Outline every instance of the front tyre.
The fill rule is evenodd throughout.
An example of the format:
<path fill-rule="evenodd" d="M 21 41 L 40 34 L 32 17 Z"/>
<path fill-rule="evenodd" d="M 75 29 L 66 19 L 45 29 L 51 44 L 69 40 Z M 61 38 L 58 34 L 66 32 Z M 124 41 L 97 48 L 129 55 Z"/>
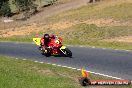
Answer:
<path fill-rule="evenodd" d="M 49 49 L 44 50 L 42 51 L 43 55 L 45 55 L 47 57 L 51 56 L 51 50 Z"/>

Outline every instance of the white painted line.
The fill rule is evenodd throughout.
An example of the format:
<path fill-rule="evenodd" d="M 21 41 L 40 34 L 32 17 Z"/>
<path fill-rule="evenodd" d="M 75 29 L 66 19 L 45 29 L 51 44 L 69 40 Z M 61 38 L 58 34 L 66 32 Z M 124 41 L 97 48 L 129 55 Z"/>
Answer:
<path fill-rule="evenodd" d="M 113 49 L 118 51 L 120 50 L 118 49 Z"/>
<path fill-rule="evenodd" d="M 103 74 L 90 71 L 87 71 L 87 72 L 98 75 L 107 77 L 117 79 L 123 79 L 121 78 L 116 77 Z"/>
<path fill-rule="evenodd" d="M 23 59 L 21 60 L 25 60 L 27 59 Z"/>
<path fill-rule="evenodd" d="M 66 67 L 71 69 L 73 67 Z"/>
<path fill-rule="evenodd" d="M 105 50 L 107 48 L 101 48 Z"/>
<path fill-rule="evenodd" d="M 70 68 L 74 70 L 78 68 Z"/>
<path fill-rule="evenodd" d="M 79 71 L 82 69 L 77 69 Z"/>
<path fill-rule="evenodd" d="M 57 65 L 55 64 L 51 64 L 55 66 Z"/>
<path fill-rule="evenodd" d="M 79 47 L 83 47 L 85 46 L 81 46 Z"/>
<path fill-rule="evenodd" d="M 122 79 L 122 78 L 111 76 L 103 74 L 90 71 L 84 70 L 90 73 L 102 76 L 111 78 L 116 79 Z M 78 69 L 66 66 L 61 66 L 64 67 L 71 69 L 75 69 L 79 71 L 82 69 Z M 58 65 L 57 64 L 57 66 L 58 66 Z"/>
<path fill-rule="evenodd" d="M 124 50 L 127 51 L 131 51 L 129 50 Z"/>
<path fill-rule="evenodd" d="M 61 66 L 64 67 L 68 67 L 66 66 Z"/>
<path fill-rule="evenodd" d="M 92 48 L 95 48 L 95 46 L 92 46 Z"/>
<path fill-rule="evenodd" d="M 45 62 L 38 62 L 42 64 Z"/>
<path fill-rule="evenodd" d="M 37 62 L 39 61 L 35 61 L 33 62 Z"/>
<path fill-rule="evenodd" d="M 62 65 L 58 65 L 56 66 L 60 66 Z"/>
<path fill-rule="evenodd" d="M 52 63 L 48 63 L 46 64 L 50 64 Z"/>

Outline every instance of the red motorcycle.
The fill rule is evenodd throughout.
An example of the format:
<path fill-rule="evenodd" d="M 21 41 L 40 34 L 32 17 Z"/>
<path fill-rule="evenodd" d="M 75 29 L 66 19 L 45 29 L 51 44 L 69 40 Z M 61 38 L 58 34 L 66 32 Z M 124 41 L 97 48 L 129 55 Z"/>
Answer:
<path fill-rule="evenodd" d="M 50 46 L 46 49 L 41 49 L 43 56 L 44 54 L 47 58 L 48 57 L 52 55 L 57 55 L 61 56 L 72 57 L 72 53 L 66 46 L 62 45 L 62 38 L 58 37 L 59 38 L 51 39 L 51 40 L 49 44 L 47 45 Z M 40 37 L 39 39 L 37 38 L 33 38 L 33 41 L 38 45 L 40 45 Z"/>

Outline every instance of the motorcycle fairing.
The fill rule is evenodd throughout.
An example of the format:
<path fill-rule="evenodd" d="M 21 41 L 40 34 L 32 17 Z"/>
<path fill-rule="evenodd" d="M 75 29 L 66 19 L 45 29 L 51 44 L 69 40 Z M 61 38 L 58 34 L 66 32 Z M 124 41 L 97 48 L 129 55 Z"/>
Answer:
<path fill-rule="evenodd" d="M 36 45 L 40 46 L 41 43 L 40 42 L 41 38 L 33 38 L 33 42 L 34 41 Z"/>
<path fill-rule="evenodd" d="M 60 50 L 65 49 L 67 47 L 65 46 L 61 46 Z"/>
<path fill-rule="evenodd" d="M 67 54 L 66 53 L 64 50 L 66 49 L 66 46 L 61 46 L 61 48 L 60 49 L 63 54 Z"/>
<path fill-rule="evenodd" d="M 59 44 L 60 42 L 58 38 L 57 40 L 56 38 L 55 43 Z"/>

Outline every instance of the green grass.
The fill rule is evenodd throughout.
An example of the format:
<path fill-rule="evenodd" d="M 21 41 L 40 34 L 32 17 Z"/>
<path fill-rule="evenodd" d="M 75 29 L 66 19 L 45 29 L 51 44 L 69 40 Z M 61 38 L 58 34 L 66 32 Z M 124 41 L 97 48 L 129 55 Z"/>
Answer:
<path fill-rule="evenodd" d="M 0 63 L 1 61 L 0 68 L 0 79 L 1 77 L 0 84 L 0 88 L 82 88 L 79 83 L 78 80 L 81 76 L 81 72 L 76 70 L 72 70 L 67 68 L 58 67 L 46 64 L 34 63 L 36 62 L 28 61 L 29 60 L 24 61 L 19 59 L 19 60 L 14 59 L 16 58 L 10 57 L 0 56 Z M 93 80 L 96 79 L 112 79 L 110 78 L 104 77 L 92 74 L 89 74 L 89 78 Z M 124 88 L 131 88 L 131 86 L 101 86 L 104 88 L 119 88 L 117 87 Z M 94 88 L 92 87 L 87 87 L 90 88 Z M 96 86 L 97 88 L 99 87 L 97 86 Z"/>
<path fill-rule="evenodd" d="M 108 4 L 109 2 L 105 2 L 105 3 L 102 2 L 94 4 L 90 4 L 86 6 L 80 7 L 80 8 L 67 11 L 63 12 L 52 17 L 48 18 L 48 20 L 58 21 L 63 20 L 75 20 L 79 21 L 86 20 L 91 18 L 92 20 L 93 18 L 96 19 L 102 18 L 106 19 L 110 18 L 110 19 L 112 18 L 116 20 L 130 20 L 131 22 L 132 18 L 132 3 L 127 3 L 127 0 L 126 3 L 125 3 L 121 1 L 123 3 L 119 3 L 119 5 L 117 1 L 117 4 L 113 5 L 111 5 L 111 2 L 110 5 Z"/>
<path fill-rule="evenodd" d="M 79 71 L 54 66 L 45 64 L 41 64 L 29 61 L 16 60 L 13 58 L 6 57 L 4 56 L 0 56 L 0 63 L 1 61 L 0 68 L 0 79 L 1 77 L 0 83 L 0 87 L 3 88 L 79 88 L 81 87 L 78 82 L 78 77 L 82 76 L 81 75 Z M 97 76 L 90 74 L 90 78 L 93 79 L 105 79 L 103 78 L 105 77 Z"/>
<path fill-rule="evenodd" d="M 4 41 L 17 42 L 32 42 L 32 40 L 33 36 L 14 36 L 10 37 L 7 37 L 9 38 L 3 37 L 2 38 L 1 36 L 0 41 Z"/>
<path fill-rule="evenodd" d="M 69 28 L 65 29 L 66 30 L 65 32 L 65 36 L 68 35 L 67 37 L 69 36 L 70 38 L 74 37 L 72 38 L 78 38 L 79 40 L 79 37 L 81 41 L 83 37 L 84 40 L 91 39 L 99 39 L 97 40 L 101 39 L 105 39 L 117 37 L 124 36 L 128 36 L 132 35 L 132 29 L 131 29 L 132 27 L 130 26 L 116 26 L 108 27 L 110 26 L 106 27 L 99 27 L 94 24 L 87 24 L 83 23 L 81 24 L 77 24 Z"/>
<path fill-rule="evenodd" d="M 107 18 L 108 17 L 116 19 L 127 20 L 132 20 L 132 10 L 131 12 L 132 8 L 132 3 L 124 3 L 122 4 L 110 7 L 105 8 L 99 13 L 101 14 L 100 17 L 104 17 Z"/>
<path fill-rule="evenodd" d="M 16 60 L 12 58 L 6 57 L 1 56 L 0 59 L 1 64 L 0 65 L 0 76 L 1 80 L 0 81 L 0 88 L 79 88 L 81 87 L 75 79 L 77 79 L 78 78 L 73 79 L 66 77 L 67 75 L 69 76 L 73 76 L 73 73 L 71 72 L 76 72 L 78 73 L 74 73 L 79 76 L 79 72 L 73 70 L 57 67 L 45 64 L 33 63 L 35 62 L 28 61 Z M 62 74 L 66 75 L 66 76 L 62 76 L 58 74 Z"/>

